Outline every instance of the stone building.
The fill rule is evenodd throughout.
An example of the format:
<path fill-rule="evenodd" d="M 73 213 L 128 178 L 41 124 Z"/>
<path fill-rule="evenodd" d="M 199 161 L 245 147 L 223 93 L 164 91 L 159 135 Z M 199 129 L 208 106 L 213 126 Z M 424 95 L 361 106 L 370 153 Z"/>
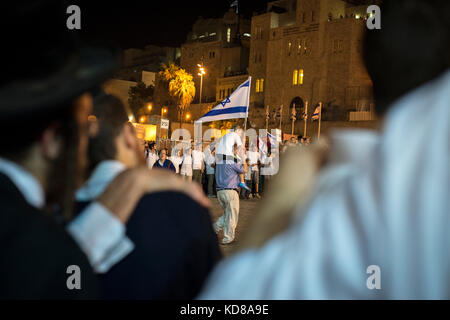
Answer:
<path fill-rule="evenodd" d="M 132 48 L 124 50 L 123 55 L 123 65 L 119 71 L 113 78 L 137 82 L 140 81 L 146 82 L 147 80 L 154 83 L 156 73 L 159 71 L 162 63 L 167 64 L 170 62 L 179 62 L 181 52 L 180 48 L 170 47 L 162 47 L 151 45 L 147 45 L 144 49 Z M 148 80 L 150 76 L 153 80 Z"/>
<path fill-rule="evenodd" d="M 240 84 L 241 76 L 248 74 L 248 68 L 250 45 L 250 20 L 244 18 L 235 13 L 231 8 L 222 18 L 212 19 L 206 19 L 199 17 L 195 23 L 186 41 L 181 48 L 181 53 L 180 66 L 193 75 L 196 88 L 196 94 L 192 108 L 196 108 L 195 104 L 200 103 L 200 82 L 199 69 L 198 65 L 203 65 L 207 74 L 203 77 L 202 98 L 202 103 L 212 103 L 222 99 L 221 96 L 226 96 L 230 89 L 234 89 Z"/>
<path fill-rule="evenodd" d="M 283 130 L 290 131 L 290 116 L 293 105 L 297 112 L 297 133 L 302 132 L 303 126 L 301 118 L 306 100 L 309 104 L 308 112 L 310 118 L 318 101 L 324 103 L 323 120 L 336 121 L 348 121 L 350 112 L 370 112 L 373 106 L 372 83 L 363 65 L 362 56 L 362 42 L 366 26 L 367 6 L 356 5 L 354 1 L 328 0 L 280 0 L 269 3 L 266 11 L 253 16 L 251 22 L 251 38 L 249 66 L 249 73 L 252 77 L 250 118 L 256 127 L 264 127 L 266 109 L 268 105 L 272 113 L 283 104 Z M 271 117 L 272 128 L 276 122 Z"/>

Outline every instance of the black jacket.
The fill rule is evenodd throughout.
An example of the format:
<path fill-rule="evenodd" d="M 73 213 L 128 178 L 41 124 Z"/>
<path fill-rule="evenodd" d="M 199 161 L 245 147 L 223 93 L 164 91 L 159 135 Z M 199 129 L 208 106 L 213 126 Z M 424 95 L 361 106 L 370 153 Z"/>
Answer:
<path fill-rule="evenodd" d="M 197 296 L 206 278 L 214 266 L 221 258 L 221 253 L 208 210 L 199 205 L 184 194 L 171 192 L 144 195 L 127 224 L 127 235 L 135 246 L 133 251 L 105 274 L 100 276 L 102 296 L 105 299 L 155 299 L 159 300 L 176 299 L 192 299 Z M 80 211 L 87 203 L 77 204 Z"/>
<path fill-rule="evenodd" d="M 10 179 L 4 175 L 0 174 L 0 271 L 0 299 L 89 299 L 98 297 L 98 281 L 91 268 L 87 259 L 69 235 L 65 232 L 64 227 L 58 224 L 43 212 L 29 205 Z M 68 277 L 72 274 L 67 274 L 67 268 L 71 265 L 76 265 L 80 267 L 81 273 L 81 290 L 69 290 L 66 284 Z"/>

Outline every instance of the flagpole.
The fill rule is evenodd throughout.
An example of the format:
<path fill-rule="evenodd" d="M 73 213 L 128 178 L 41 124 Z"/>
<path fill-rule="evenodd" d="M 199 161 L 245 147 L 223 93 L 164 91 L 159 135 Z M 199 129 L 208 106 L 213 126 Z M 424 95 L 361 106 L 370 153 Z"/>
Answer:
<path fill-rule="evenodd" d="M 270 113 L 269 109 L 269 105 L 267 105 L 266 112 L 266 131 L 268 131 L 268 124 Z"/>
<path fill-rule="evenodd" d="M 320 109 L 319 120 L 318 135 L 318 140 L 320 140 L 321 127 L 321 123 L 322 107 L 322 102 L 319 103 Z"/>
<path fill-rule="evenodd" d="M 294 135 L 294 129 L 296 117 L 295 108 L 295 104 L 294 102 L 291 116 L 292 118 L 292 122 L 291 135 Z"/>
<path fill-rule="evenodd" d="M 308 110 L 308 101 L 305 102 L 305 107 L 304 124 L 304 132 L 303 137 L 306 138 L 307 130 L 307 126 Z"/>
<path fill-rule="evenodd" d="M 280 129 L 282 132 L 282 123 L 283 109 L 283 105 L 281 105 L 280 116 Z"/>
<path fill-rule="evenodd" d="M 247 110 L 244 125 L 244 147 L 245 145 L 246 134 L 247 128 L 247 122 L 249 107 L 250 103 L 250 99 L 251 83 L 251 76 L 249 76 L 249 85 L 247 101 Z"/>

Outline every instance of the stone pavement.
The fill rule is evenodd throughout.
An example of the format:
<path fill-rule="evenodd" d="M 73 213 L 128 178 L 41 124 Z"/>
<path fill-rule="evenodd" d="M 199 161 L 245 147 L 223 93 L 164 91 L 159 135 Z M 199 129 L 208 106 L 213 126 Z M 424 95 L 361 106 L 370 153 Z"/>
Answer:
<path fill-rule="evenodd" d="M 222 231 L 218 234 L 219 239 L 219 243 L 221 248 L 224 255 L 225 256 L 229 255 L 235 248 L 239 242 L 240 234 L 246 230 L 249 222 L 251 218 L 256 212 L 258 205 L 261 200 L 244 200 L 240 199 L 240 211 L 237 228 L 236 229 L 235 241 L 228 245 L 222 245 L 221 242 L 223 236 Z M 223 214 L 223 210 L 218 202 L 219 201 L 215 198 L 210 199 L 212 204 L 211 212 L 213 223 Z"/>

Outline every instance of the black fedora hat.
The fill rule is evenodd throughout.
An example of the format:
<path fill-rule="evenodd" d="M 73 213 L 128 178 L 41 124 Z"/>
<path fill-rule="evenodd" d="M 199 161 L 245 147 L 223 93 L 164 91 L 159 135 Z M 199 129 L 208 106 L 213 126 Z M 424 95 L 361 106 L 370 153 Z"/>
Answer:
<path fill-rule="evenodd" d="M 71 30 L 67 27 L 66 22 L 70 15 L 66 11 L 69 4 L 55 0 L 16 0 L 6 11 L 2 32 L 2 46 L 6 55 L 0 82 L 0 117 L 2 121 L 37 113 L 47 113 L 57 108 L 63 107 L 74 98 L 102 83 L 115 71 L 119 64 L 119 56 L 116 51 L 103 48 L 84 47 L 79 40 L 79 34 L 82 30 Z"/>

